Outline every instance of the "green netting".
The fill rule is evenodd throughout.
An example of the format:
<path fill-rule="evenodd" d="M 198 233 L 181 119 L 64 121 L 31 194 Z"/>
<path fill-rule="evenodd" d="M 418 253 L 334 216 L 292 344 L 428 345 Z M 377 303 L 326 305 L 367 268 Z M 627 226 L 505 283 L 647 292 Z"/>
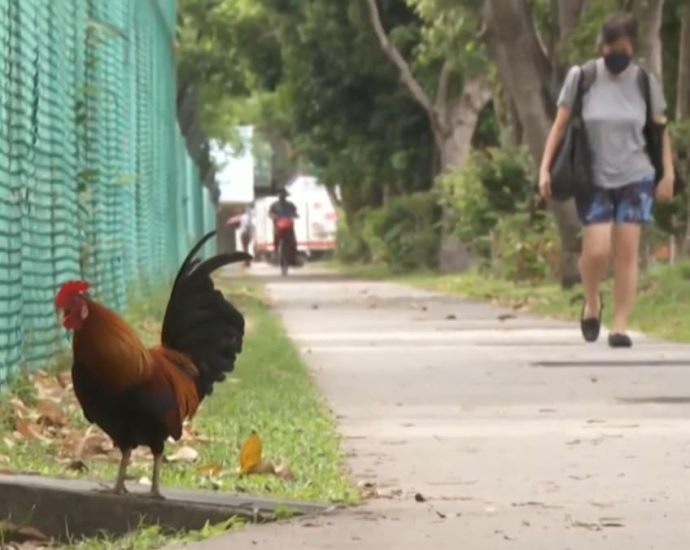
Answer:
<path fill-rule="evenodd" d="M 64 331 L 60 330 L 52 302 L 58 284 L 70 278 L 87 278 L 96 298 L 121 311 L 130 293 L 160 283 L 173 272 L 193 241 L 215 224 L 213 205 L 185 148 L 175 117 L 175 63 L 173 55 L 175 0 L 0 0 L 0 120 L 3 126 L 0 135 L 0 383 L 16 368 L 43 364 L 66 344 Z"/>

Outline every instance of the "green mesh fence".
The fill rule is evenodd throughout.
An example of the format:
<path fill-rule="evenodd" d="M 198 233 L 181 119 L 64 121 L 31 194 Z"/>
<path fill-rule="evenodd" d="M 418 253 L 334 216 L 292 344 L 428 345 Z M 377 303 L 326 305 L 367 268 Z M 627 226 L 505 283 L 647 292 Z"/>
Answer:
<path fill-rule="evenodd" d="M 175 117 L 174 0 L 0 0 L 0 118 L 3 126 L 0 135 L 0 384 L 15 369 L 43 364 L 66 345 L 64 330 L 60 330 L 52 302 L 57 286 L 66 279 L 87 278 L 97 299 L 121 311 L 132 292 L 167 280 L 195 239 L 215 224 L 214 209 L 185 148 Z"/>

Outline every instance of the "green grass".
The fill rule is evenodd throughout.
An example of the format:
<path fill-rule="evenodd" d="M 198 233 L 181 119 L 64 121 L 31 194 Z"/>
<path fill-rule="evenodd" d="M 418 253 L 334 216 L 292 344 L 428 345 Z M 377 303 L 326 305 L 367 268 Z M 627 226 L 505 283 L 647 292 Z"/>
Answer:
<path fill-rule="evenodd" d="M 243 527 L 246 523 L 235 518 L 231 518 L 227 521 L 217 525 L 207 525 L 198 531 L 185 533 L 173 534 L 165 533 L 159 525 L 142 526 L 133 533 L 117 538 L 106 536 L 81 539 L 61 546 L 59 550 L 154 550 L 164 546 L 193 543 Z"/>
<path fill-rule="evenodd" d="M 530 284 L 521 284 L 489 276 L 474 270 L 457 275 L 443 275 L 428 273 L 401 275 L 390 274 L 383 266 L 339 266 L 344 273 L 354 277 L 389 280 L 459 296 L 485 300 L 506 306 L 528 309 L 533 312 L 563 319 L 576 320 L 580 317 L 582 288 L 571 291 L 563 291 L 556 283 Z M 654 336 L 678 342 L 690 342 L 690 318 L 682 305 L 690 302 L 690 262 L 683 262 L 673 266 L 659 265 L 653 267 L 641 277 L 638 296 L 631 320 L 632 328 Z M 612 281 L 606 281 L 602 288 L 606 306 L 604 312 L 605 323 L 610 324 L 612 316 Z"/>
<path fill-rule="evenodd" d="M 202 437 L 183 443 L 200 452 L 196 463 L 172 463 L 163 465 L 162 486 L 211 489 L 211 480 L 197 470 L 210 465 L 221 471 L 213 475 L 214 484 L 220 482 L 220 490 L 319 502 L 352 504 L 358 501 L 358 493 L 345 473 L 334 422 L 325 402 L 320 396 L 296 349 L 286 335 L 279 317 L 268 307 L 258 286 L 241 281 L 221 280 L 219 286 L 245 315 L 247 324 L 244 349 L 238 360 L 236 369 L 225 383 L 216 385 L 214 393 L 203 402 L 200 411 L 192 422 L 193 430 Z M 59 442 L 17 441 L 10 449 L 4 440 L 12 440 L 7 417 L 0 425 L 0 454 L 10 458 L 12 468 L 49 475 L 76 476 L 53 458 L 60 452 Z M 295 476 L 295 480 L 287 480 L 271 475 L 253 475 L 242 477 L 237 473 L 241 445 L 253 429 L 263 440 L 263 457 L 275 464 L 287 463 Z M 157 340 L 166 295 L 162 294 L 137 304 L 127 317 L 148 344 Z M 90 471 L 82 476 L 112 482 L 117 466 L 115 457 L 107 461 L 86 460 Z M 129 473 L 132 478 L 151 477 L 148 455 L 130 465 Z M 113 548 L 149 548 L 162 533 L 150 529 L 141 531 L 140 545 L 111 546 Z M 79 409 L 68 410 L 70 428 L 83 429 L 87 427 Z M 20 391 L 25 400 L 31 401 L 31 390 L 22 379 L 17 379 L 9 389 Z M 165 454 L 172 454 L 180 445 L 169 445 Z M 87 549 L 90 541 L 73 547 Z M 111 548 L 103 540 L 100 548 Z"/>

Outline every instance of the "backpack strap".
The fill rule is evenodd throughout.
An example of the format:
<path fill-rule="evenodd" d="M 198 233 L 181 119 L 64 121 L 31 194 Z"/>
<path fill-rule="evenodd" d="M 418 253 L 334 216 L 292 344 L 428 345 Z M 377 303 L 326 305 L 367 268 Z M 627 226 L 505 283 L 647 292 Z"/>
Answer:
<path fill-rule="evenodd" d="M 572 111 L 577 116 L 581 116 L 583 103 L 583 96 L 590 89 L 596 78 L 597 70 L 597 64 L 596 60 L 590 60 L 580 66 L 580 75 Z"/>
<path fill-rule="evenodd" d="M 649 74 L 642 66 L 638 66 L 638 71 L 636 80 L 646 105 L 646 125 L 650 124 L 653 119 L 651 100 L 651 87 Z"/>

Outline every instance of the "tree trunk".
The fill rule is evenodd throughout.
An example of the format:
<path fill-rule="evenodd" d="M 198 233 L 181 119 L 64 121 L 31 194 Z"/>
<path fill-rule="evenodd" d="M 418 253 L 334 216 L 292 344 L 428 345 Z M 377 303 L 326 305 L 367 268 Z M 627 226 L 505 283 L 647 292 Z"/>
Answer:
<path fill-rule="evenodd" d="M 563 64 L 557 53 L 559 47 L 563 47 L 564 43 L 575 29 L 579 23 L 586 4 L 586 0 L 553 0 L 556 5 L 558 13 L 558 35 L 557 46 L 551 49 L 552 63 L 552 68 L 551 83 L 554 94 L 558 91 L 565 77 L 568 67 Z"/>
<path fill-rule="evenodd" d="M 480 112 L 491 98 L 490 90 L 484 77 L 473 78 L 466 81 L 459 97 L 452 99 L 448 98 L 452 73 L 451 62 L 444 62 L 438 78 L 436 96 L 433 101 L 415 77 L 409 64 L 390 40 L 383 26 L 376 0 L 367 0 L 371 23 L 383 51 L 392 63 L 398 68 L 401 81 L 415 100 L 427 113 L 438 153 L 437 157 L 442 172 L 461 165 L 467 157 L 471 149 L 472 138 Z M 439 257 L 439 268 L 444 271 L 453 271 L 467 268 L 472 262 L 470 248 L 450 234 L 452 214 L 449 208 L 445 208 L 442 214 L 442 240 Z"/>
<path fill-rule="evenodd" d="M 643 62 L 644 66 L 661 80 L 663 71 L 662 66 L 662 52 L 661 29 L 663 14 L 664 0 L 637 0 L 635 4 L 635 10 L 637 18 L 642 24 L 642 40 Z"/>
<path fill-rule="evenodd" d="M 690 2 L 683 9 L 681 24 L 681 34 L 680 38 L 677 89 L 676 119 L 681 120 L 690 117 Z"/>
<path fill-rule="evenodd" d="M 451 106 L 439 105 L 436 110 L 449 113 L 443 125 L 444 129 L 436 138 L 437 143 L 440 143 L 441 163 L 442 171 L 450 170 L 462 165 L 470 153 L 472 140 L 480 113 L 491 98 L 489 87 L 483 78 L 477 78 L 466 81 L 460 96 Z"/>
<path fill-rule="evenodd" d="M 551 65 L 539 44 L 527 0 L 485 0 L 484 10 L 485 26 L 484 35 L 489 52 L 497 67 L 502 86 L 512 100 L 523 131 L 524 140 L 537 166 L 541 161 L 545 141 L 551 126 L 555 108 L 550 90 Z M 561 244 L 561 285 L 568 288 L 579 282 L 579 272 L 577 262 L 581 244 L 580 235 L 580 225 L 573 200 L 564 203 L 552 201 L 551 208 L 558 226 Z"/>
<path fill-rule="evenodd" d="M 679 50 L 679 56 L 677 90 L 676 120 L 681 120 L 690 118 L 690 4 L 686 3 L 683 9 L 681 23 L 681 32 Z M 690 198 L 687 205 L 686 227 L 681 252 L 684 258 L 690 256 Z M 681 165 L 676 168 L 679 170 L 684 170 L 684 174 L 686 181 L 690 181 L 690 144 L 685 154 L 685 166 Z"/>
<path fill-rule="evenodd" d="M 577 26 L 580 20 L 580 17 L 587 1 L 583 0 L 558 0 L 559 31 L 561 40 L 569 35 Z"/>
<path fill-rule="evenodd" d="M 449 171 L 462 165 L 467 159 L 471 151 L 473 137 L 480 113 L 491 97 L 490 90 L 484 78 L 476 78 L 467 81 L 464 85 L 461 95 L 451 106 L 437 105 L 437 111 L 443 115 L 444 120 L 440 126 L 446 129 L 436 136 L 436 142 L 440 144 L 441 171 Z M 472 248 L 453 235 L 452 230 L 455 221 L 454 214 L 451 208 L 445 207 L 442 213 L 442 239 L 439 255 L 439 269 L 443 272 L 453 272 L 465 270 L 471 266 L 473 262 Z"/>

